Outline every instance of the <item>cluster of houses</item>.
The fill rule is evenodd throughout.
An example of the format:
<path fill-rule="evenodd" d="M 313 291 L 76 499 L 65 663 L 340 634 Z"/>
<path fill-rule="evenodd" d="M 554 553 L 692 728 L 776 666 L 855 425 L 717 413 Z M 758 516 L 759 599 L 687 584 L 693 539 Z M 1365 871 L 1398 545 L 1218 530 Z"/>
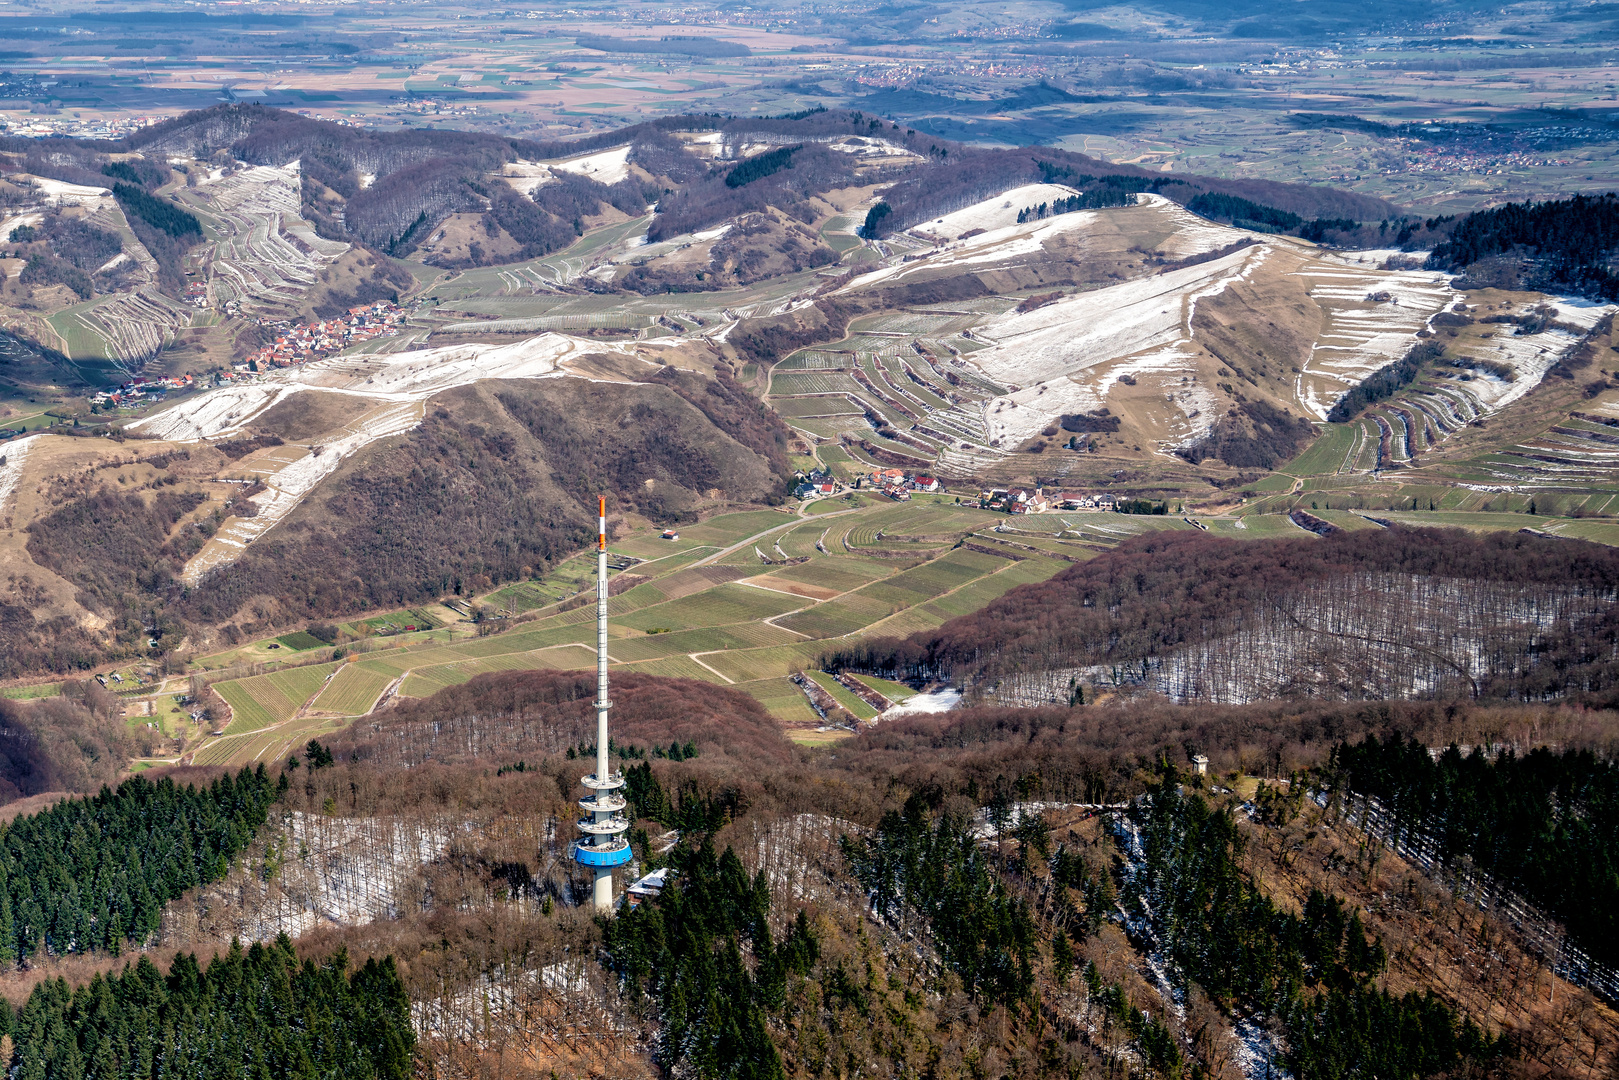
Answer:
<path fill-rule="evenodd" d="M 891 468 L 877 470 L 854 478 L 854 487 L 875 489 L 895 501 L 908 501 L 912 492 L 937 492 L 941 490 L 941 485 L 937 478 L 927 475 L 909 473 L 902 469 Z"/>
<path fill-rule="evenodd" d="M 838 492 L 842 486 L 827 468 L 822 467 L 807 474 L 799 474 L 799 482 L 793 491 L 796 498 L 805 499 L 829 496 Z"/>
<path fill-rule="evenodd" d="M 1015 514 L 1038 513 L 1050 510 L 1075 511 L 1086 510 L 1111 512 L 1116 509 L 1116 498 L 1110 494 L 1092 494 L 1075 491 L 1045 491 L 1042 487 L 1028 488 L 1015 487 L 1011 488 L 993 488 L 980 493 L 979 507 Z"/>
<path fill-rule="evenodd" d="M 830 496 L 848 488 L 874 490 L 896 501 L 908 501 L 912 491 L 935 492 L 942 489 L 936 477 L 909 473 L 901 469 L 880 469 L 856 476 L 847 484 L 840 482 L 824 467 L 807 474 L 800 474 L 800 482 L 793 492 L 797 498 L 804 499 Z"/>
<path fill-rule="evenodd" d="M 355 343 L 394 334 L 405 320 L 405 311 L 387 300 L 353 307 L 341 318 L 286 328 L 278 333 L 273 344 L 252 354 L 245 362 L 235 365 L 237 370 L 258 371 L 273 367 L 289 367 L 325 357 Z M 283 328 L 287 325 L 260 319 L 260 325 Z"/>
<path fill-rule="evenodd" d="M 187 374 L 173 377 L 154 377 L 136 376 L 126 383 L 100 391 L 91 398 L 92 405 L 99 407 L 117 407 L 161 401 L 169 390 L 186 390 L 194 387 L 193 375 Z"/>

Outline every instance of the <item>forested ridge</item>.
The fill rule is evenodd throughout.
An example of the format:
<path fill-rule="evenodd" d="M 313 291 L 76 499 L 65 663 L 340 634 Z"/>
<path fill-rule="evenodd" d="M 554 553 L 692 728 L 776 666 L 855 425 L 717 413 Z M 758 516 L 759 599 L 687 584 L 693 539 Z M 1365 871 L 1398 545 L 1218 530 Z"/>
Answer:
<path fill-rule="evenodd" d="M 307 958 L 300 967 L 296 951 L 284 935 L 268 945 L 254 944 L 245 951 L 237 944 L 202 969 L 194 955 L 176 955 L 166 977 L 144 956 L 117 974 L 99 975 L 73 990 L 60 978 L 38 984 L 18 1013 L 0 1001 L 0 1032 L 11 1040 L 10 1075 L 23 1080 L 203 1080 L 343 1077 L 347 1080 L 405 1080 L 412 1075 L 415 1040 L 408 1001 L 392 958 L 368 961 L 351 973 L 343 953 L 318 966 Z"/>
<path fill-rule="evenodd" d="M 41 952 L 59 955 L 102 949 L 116 953 L 129 941 L 141 942 L 159 928 L 164 904 L 193 887 L 223 878 L 232 860 L 253 841 L 280 789 L 260 764 L 256 770 L 242 769 L 235 778 L 223 774 L 207 787 L 179 786 L 166 777 L 154 783 L 138 776 L 88 799 L 72 799 L 0 827 L 0 963 L 22 960 Z"/>
<path fill-rule="evenodd" d="M 1528 276 L 1535 287 L 1569 291 L 1610 300 L 1619 299 L 1619 277 L 1611 265 L 1619 243 L 1619 192 L 1594 196 L 1582 195 L 1559 201 L 1513 203 L 1468 214 L 1454 225 L 1448 239 L 1434 247 L 1428 265 L 1457 272 L 1490 257 L 1515 255 L 1534 260 L 1537 268 Z"/>
<path fill-rule="evenodd" d="M 1520 754 L 1508 746 L 1493 754 L 1483 746 L 1465 754 L 1454 743 L 1435 759 L 1424 745 L 1396 735 L 1381 742 L 1375 735 L 1335 749 L 1330 766 L 1344 790 L 1377 798 L 1402 829 L 1437 841 L 1445 860 L 1464 859 L 1555 915 L 1594 958 L 1619 967 L 1619 859 L 1619 765 L 1585 750 L 1557 752 L 1541 746 Z"/>
<path fill-rule="evenodd" d="M 1038 584 L 1013 590 L 980 611 L 902 640 L 878 639 L 830 653 L 826 665 L 908 677 L 964 679 L 981 693 L 1016 691 L 1027 701 L 1066 700 L 1076 684 L 1152 688 L 1178 699 L 1257 700 L 1295 695 L 1351 698 L 1462 697 L 1607 702 L 1619 699 L 1619 613 L 1612 601 L 1619 589 L 1619 553 L 1605 546 L 1522 534 L 1470 535 L 1461 531 L 1393 527 L 1374 532 L 1340 533 L 1321 539 L 1227 540 L 1192 531 L 1135 539 Z M 1482 637 L 1492 644 L 1476 662 L 1473 650 Z M 1291 659 L 1259 662 L 1283 648 Z"/>
<path fill-rule="evenodd" d="M 590 877 L 567 857 L 593 726 L 590 672 L 494 672 L 365 720 L 264 795 L 284 800 L 292 843 L 274 835 L 255 861 L 171 911 L 166 936 L 207 907 L 190 952 L 242 933 L 244 947 L 218 959 L 194 995 L 190 960 L 107 972 L 112 957 L 31 958 L 9 1020 L 17 1076 L 150 1075 L 173 1075 L 174 1045 L 204 1062 L 191 1075 L 310 1075 L 379 1075 L 412 1058 L 404 1016 L 414 1017 L 416 1075 L 562 1076 L 657 1068 L 674 1075 L 769 1080 L 845 1075 L 901 1075 L 1242 1080 L 1267 1061 L 1299 1080 L 1450 1077 L 1576 1080 L 1609 1062 L 1607 1012 L 1545 1013 L 1544 965 L 1515 936 L 1372 849 L 1294 786 L 1241 798 L 1222 787 L 1322 767 L 1371 735 L 1412 732 L 1422 746 L 1541 739 L 1602 754 L 1613 733 L 1602 713 L 1494 704 L 1277 702 L 1243 708 L 1144 701 L 1057 708 L 977 708 L 883 723 L 824 752 L 795 749 L 759 705 L 738 690 L 632 673 L 616 675 L 613 758 L 626 771 L 638 872 L 676 870 L 660 895 L 602 921 L 589 909 Z M 291 895 L 294 916 L 340 863 L 381 889 L 374 908 L 317 925 L 290 948 L 260 928 L 258 954 L 245 943 Z M 1197 752 L 1212 758 L 1209 777 L 1165 768 Z M 239 796 L 256 772 L 228 780 Z M 134 1006 L 119 980 L 148 996 Z"/>

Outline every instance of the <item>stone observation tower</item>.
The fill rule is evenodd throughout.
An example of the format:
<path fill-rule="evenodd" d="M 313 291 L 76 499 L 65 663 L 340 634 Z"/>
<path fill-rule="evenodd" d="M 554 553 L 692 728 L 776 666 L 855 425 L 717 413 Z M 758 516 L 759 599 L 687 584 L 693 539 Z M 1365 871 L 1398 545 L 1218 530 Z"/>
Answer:
<path fill-rule="evenodd" d="M 579 822 L 579 830 L 586 835 L 573 846 L 576 862 L 594 869 L 593 904 L 599 910 L 611 910 L 614 901 L 612 876 L 613 868 L 631 861 L 632 849 L 623 836 L 630 824 L 623 815 L 627 802 L 619 792 L 625 783 L 622 773 L 610 771 L 608 718 L 611 707 L 608 684 L 608 573 L 606 539 L 605 497 L 599 502 L 598 573 L 598 669 L 596 771 L 582 778 L 582 785 L 593 794 L 579 803 L 590 816 Z"/>

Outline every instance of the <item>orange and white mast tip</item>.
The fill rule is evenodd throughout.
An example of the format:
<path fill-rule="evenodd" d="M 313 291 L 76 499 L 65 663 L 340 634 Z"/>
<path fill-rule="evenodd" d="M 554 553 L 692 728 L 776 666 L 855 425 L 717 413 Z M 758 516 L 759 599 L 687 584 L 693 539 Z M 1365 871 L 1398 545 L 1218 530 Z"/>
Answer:
<path fill-rule="evenodd" d="M 606 546 L 605 525 L 605 496 L 599 496 L 599 550 L 605 551 Z"/>

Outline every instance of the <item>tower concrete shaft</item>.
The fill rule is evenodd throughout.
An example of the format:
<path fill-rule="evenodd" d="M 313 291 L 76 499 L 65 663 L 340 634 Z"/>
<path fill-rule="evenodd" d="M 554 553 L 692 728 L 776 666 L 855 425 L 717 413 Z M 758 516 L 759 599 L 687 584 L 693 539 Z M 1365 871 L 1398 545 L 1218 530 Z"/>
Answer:
<path fill-rule="evenodd" d="M 617 791 L 624 786 L 623 774 L 610 772 L 610 761 L 608 647 L 608 560 L 606 546 L 605 497 L 599 500 L 598 570 L 598 673 L 596 762 L 594 773 L 582 779 L 583 785 L 592 790 L 593 797 L 581 801 L 581 808 L 591 815 L 578 825 L 590 840 L 582 840 L 575 844 L 575 860 L 594 869 L 593 902 L 598 910 L 610 910 L 613 905 L 612 869 L 629 861 L 632 853 L 629 844 L 623 838 L 629 824 L 622 814 L 627 802 Z"/>

